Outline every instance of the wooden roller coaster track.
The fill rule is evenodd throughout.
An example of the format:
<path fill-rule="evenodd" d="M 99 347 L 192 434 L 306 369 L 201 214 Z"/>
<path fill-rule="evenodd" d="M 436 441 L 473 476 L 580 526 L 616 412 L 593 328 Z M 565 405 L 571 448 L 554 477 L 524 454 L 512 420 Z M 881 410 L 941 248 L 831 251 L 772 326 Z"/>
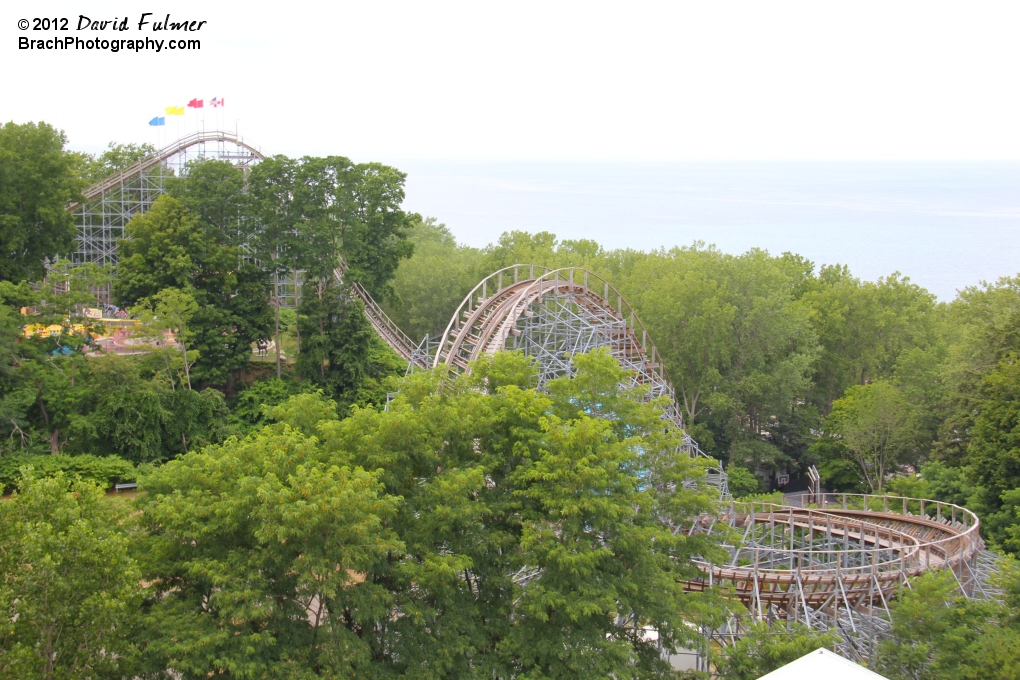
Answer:
<path fill-rule="evenodd" d="M 214 142 L 226 142 L 248 150 L 253 159 L 260 160 L 265 157 L 260 149 L 234 134 L 222 131 L 201 131 L 181 138 L 153 154 L 142 159 L 122 170 L 109 176 L 85 190 L 82 197 L 87 201 L 93 199 L 131 179 L 165 162 L 188 148 Z M 77 202 L 68 207 L 76 208 Z"/>

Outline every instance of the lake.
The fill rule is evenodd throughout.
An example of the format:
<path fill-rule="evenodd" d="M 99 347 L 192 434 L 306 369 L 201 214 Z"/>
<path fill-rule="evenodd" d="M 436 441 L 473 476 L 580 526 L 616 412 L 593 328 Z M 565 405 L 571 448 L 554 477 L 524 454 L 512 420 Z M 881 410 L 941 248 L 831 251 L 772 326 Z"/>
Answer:
<path fill-rule="evenodd" d="M 793 250 L 818 264 L 845 263 L 859 277 L 872 280 L 898 270 L 947 301 L 961 288 L 1020 272 L 1020 163 L 555 163 L 433 162 L 417 160 L 393 163 L 408 174 L 406 209 L 438 218 L 464 243 L 483 247 L 507 230 L 550 231 L 562 239 L 591 238 L 610 248 L 654 249 L 703 241 L 733 254 L 757 247 L 775 254 Z"/>

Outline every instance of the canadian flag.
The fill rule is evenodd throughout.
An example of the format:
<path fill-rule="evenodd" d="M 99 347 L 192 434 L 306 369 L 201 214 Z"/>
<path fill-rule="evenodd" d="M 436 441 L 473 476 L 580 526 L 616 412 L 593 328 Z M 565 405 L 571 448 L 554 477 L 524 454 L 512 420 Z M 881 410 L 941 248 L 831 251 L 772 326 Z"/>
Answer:
<path fill-rule="evenodd" d="M 203 100 L 197 99 L 197 98 L 191 100 L 187 105 L 188 107 L 195 108 L 203 108 Z"/>
<path fill-rule="evenodd" d="M 211 105 L 212 107 L 216 107 L 223 106 L 224 104 L 224 99 L 220 98 L 213 98 L 211 101 Z"/>

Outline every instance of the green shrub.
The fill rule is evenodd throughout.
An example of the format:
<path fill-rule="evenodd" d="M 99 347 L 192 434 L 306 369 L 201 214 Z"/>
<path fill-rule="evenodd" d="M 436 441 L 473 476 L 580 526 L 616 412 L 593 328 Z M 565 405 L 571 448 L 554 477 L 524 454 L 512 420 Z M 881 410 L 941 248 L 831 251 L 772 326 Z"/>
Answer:
<path fill-rule="evenodd" d="M 733 465 L 726 469 L 728 477 L 728 483 L 730 492 L 735 499 L 740 499 L 744 497 L 764 491 L 764 486 L 760 479 L 751 471 L 743 467 Z"/>
<path fill-rule="evenodd" d="M 117 456 L 107 456 L 83 455 L 71 456 L 63 454 L 23 455 L 7 455 L 0 459 L 0 483 L 5 493 L 19 486 L 21 479 L 21 468 L 31 467 L 42 477 L 54 476 L 57 472 L 63 472 L 67 477 L 78 478 L 102 485 L 107 488 L 124 481 L 135 481 L 136 477 L 135 467 L 128 461 Z"/>
<path fill-rule="evenodd" d="M 232 415 L 245 431 L 257 429 L 270 422 L 265 413 L 265 407 L 273 407 L 287 400 L 294 392 L 293 386 L 279 379 L 272 378 L 267 380 L 259 380 L 238 394 L 232 409 Z"/>
<path fill-rule="evenodd" d="M 835 634 L 816 631 L 799 623 L 792 622 L 786 625 L 779 624 L 771 625 L 763 622 L 753 624 L 744 636 L 734 645 L 724 649 L 716 664 L 721 677 L 727 680 L 753 680 L 771 672 L 819 648 L 833 646 L 838 639 Z"/>
<path fill-rule="evenodd" d="M 865 490 L 859 469 L 855 463 L 847 459 L 837 458 L 835 459 L 825 460 L 817 466 L 824 487 L 834 492 L 849 493 L 861 493 Z"/>
<path fill-rule="evenodd" d="M 748 503 L 752 502 L 765 503 L 772 503 L 777 505 L 781 505 L 785 504 L 784 494 L 780 490 L 767 493 L 759 493 L 747 495 L 737 499 L 740 502 Z"/>

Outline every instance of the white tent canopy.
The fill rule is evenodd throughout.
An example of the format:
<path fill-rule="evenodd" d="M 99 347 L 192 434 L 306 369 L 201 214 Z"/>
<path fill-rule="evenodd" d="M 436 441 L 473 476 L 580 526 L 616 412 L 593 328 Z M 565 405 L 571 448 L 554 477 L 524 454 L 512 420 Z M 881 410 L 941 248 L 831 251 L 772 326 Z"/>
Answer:
<path fill-rule="evenodd" d="M 822 647 L 758 679 L 760 680 L 888 680 L 883 676 L 879 675 Z"/>

